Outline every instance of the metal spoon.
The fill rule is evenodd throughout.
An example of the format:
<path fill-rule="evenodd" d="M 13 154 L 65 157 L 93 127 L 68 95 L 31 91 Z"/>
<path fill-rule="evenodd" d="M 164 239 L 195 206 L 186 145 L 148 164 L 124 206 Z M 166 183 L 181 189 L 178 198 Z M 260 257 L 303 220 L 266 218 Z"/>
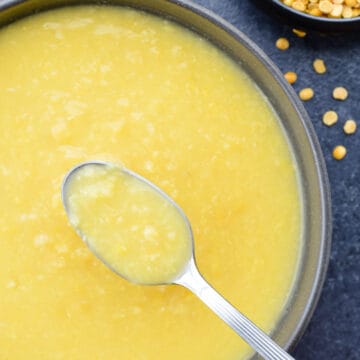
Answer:
<path fill-rule="evenodd" d="M 129 170 L 123 169 L 124 172 L 134 177 L 143 182 L 157 192 L 168 201 L 176 208 L 188 227 L 191 235 L 189 239 L 192 245 L 192 255 L 183 271 L 176 278 L 171 280 L 168 284 L 176 284 L 185 287 L 194 293 L 198 297 L 215 313 L 224 321 L 254 349 L 265 359 L 271 360 L 294 359 L 286 352 L 252 322 L 220 295 L 217 291 L 212 288 L 202 276 L 197 268 L 194 255 L 193 238 L 190 223 L 183 211 L 170 197 L 159 188 L 148 180 Z M 80 169 L 87 166 L 113 166 L 112 164 L 100 161 L 90 161 L 78 165 L 69 171 L 64 180 L 62 187 L 62 198 L 65 209 L 68 216 L 70 218 L 70 212 L 68 204 L 68 185 L 71 179 L 76 173 Z M 113 270 L 109 264 L 98 254 L 92 249 L 79 229 L 75 229 L 91 250 L 103 263 Z M 165 285 L 164 284 L 154 284 L 149 285 Z M 121 273 L 117 274 L 124 277 Z"/>

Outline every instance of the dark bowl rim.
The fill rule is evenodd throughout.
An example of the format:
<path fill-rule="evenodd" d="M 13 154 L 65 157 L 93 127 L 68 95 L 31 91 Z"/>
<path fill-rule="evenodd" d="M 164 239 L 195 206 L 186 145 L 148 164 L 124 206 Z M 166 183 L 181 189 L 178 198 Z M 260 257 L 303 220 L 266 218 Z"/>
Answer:
<path fill-rule="evenodd" d="M 304 332 L 309 322 L 318 302 L 326 276 L 330 255 L 331 245 L 332 221 L 330 187 L 326 166 L 319 141 L 309 116 L 304 106 L 291 86 L 287 83 L 278 67 L 270 59 L 260 47 L 253 42 L 248 36 L 217 14 L 210 10 L 189 0 L 160 0 L 166 3 L 171 3 L 190 11 L 214 24 L 216 26 L 227 33 L 256 56 L 267 69 L 271 75 L 280 86 L 294 107 L 309 142 L 310 149 L 314 159 L 318 183 L 321 207 L 320 212 L 322 221 L 320 231 L 320 248 L 315 277 L 300 320 L 285 344 L 284 348 L 288 350 L 293 348 Z M 78 0 L 75 5 L 116 5 L 115 1 L 109 0 Z M 32 0 L 3 0 L 0 4 L 0 12 L 7 9 L 22 3 L 30 2 Z M 39 6 L 40 12 L 56 8 L 68 6 L 74 4 L 52 6 L 51 1 L 46 3 L 45 1 Z M 35 13 L 29 11 L 27 17 Z M 11 24 L 18 19 L 10 19 Z M 123 1 L 125 6 L 129 1 Z"/>

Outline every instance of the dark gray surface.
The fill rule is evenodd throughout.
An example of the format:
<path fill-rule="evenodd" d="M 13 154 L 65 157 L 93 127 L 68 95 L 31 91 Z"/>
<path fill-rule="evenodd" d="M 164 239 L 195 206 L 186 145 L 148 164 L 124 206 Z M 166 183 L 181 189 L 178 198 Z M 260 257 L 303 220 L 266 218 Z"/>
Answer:
<path fill-rule="evenodd" d="M 334 225 L 332 251 L 327 278 L 322 295 L 309 327 L 293 353 L 297 359 L 360 359 L 360 178 L 360 131 L 354 135 L 348 136 L 343 133 L 342 126 L 346 119 L 355 118 L 360 128 L 360 40 L 350 36 L 320 36 L 312 33 L 303 39 L 299 38 L 291 32 L 291 28 L 276 21 L 277 20 L 258 10 L 251 0 L 195 0 L 195 2 L 217 13 L 246 34 L 264 50 L 283 72 L 291 70 L 297 72 L 299 79 L 294 86 L 296 90 L 310 86 L 315 90 L 315 98 L 305 104 L 319 138 L 327 164 L 331 186 Z M 323 113 L 330 109 L 336 110 L 339 115 L 339 122 L 330 128 L 323 125 L 321 119 Z M 344 103 L 331 99 L 332 89 L 337 86 L 345 86 L 349 91 L 349 97 Z M 348 153 L 345 159 L 339 162 L 334 160 L 331 155 L 332 148 L 340 143 L 347 147 Z M 323 75 L 318 75 L 313 71 L 312 62 L 316 58 L 323 58 L 329 71 Z M 286 52 L 279 51 L 274 44 L 279 36 L 285 36 L 290 40 L 291 46 Z"/>

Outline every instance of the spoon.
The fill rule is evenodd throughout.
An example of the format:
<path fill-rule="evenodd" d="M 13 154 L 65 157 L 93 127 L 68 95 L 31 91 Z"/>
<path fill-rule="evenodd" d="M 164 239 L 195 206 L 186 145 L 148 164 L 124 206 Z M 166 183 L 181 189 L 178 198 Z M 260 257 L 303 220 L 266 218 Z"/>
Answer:
<path fill-rule="evenodd" d="M 127 169 L 123 168 L 121 170 L 126 174 L 145 184 L 160 195 L 176 209 L 188 228 L 191 244 L 192 253 L 184 269 L 174 278 L 165 284 L 173 284 L 180 285 L 190 290 L 239 335 L 256 351 L 265 359 L 270 360 L 277 360 L 294 359 L 268 336 L 217 292 L 201 275 L 196 265 L 194 253 L 193 236 L 190 223 L 182 209 L 165 193 L 159 188 L 148 180 L 133 172 Z M 81 169 L 88 166 L 101 166 L 99 167 L 113 166 L 112 164 L 100 161 L 89 161 L 78 165 L 71 169 L 65 177 L 62 186 L 62 199 L 68 218 L 71 219 L 71 213 L 68 202 L 68 197 L 69 183 L 76 173 Z M 133 282 L 132 280 L 112 268 L 106 260 L 90 246 L 85 235 L 78 228 L 74 228 L 93 253 L 107 266 L 128 281 Z M 164 285 L 164 283 L 147 283 L 141 285 Z"/>

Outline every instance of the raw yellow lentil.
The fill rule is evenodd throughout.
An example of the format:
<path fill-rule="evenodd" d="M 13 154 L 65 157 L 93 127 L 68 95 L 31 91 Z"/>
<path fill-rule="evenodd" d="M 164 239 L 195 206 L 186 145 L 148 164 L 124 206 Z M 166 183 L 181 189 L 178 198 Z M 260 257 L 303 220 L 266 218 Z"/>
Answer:
<path fill-rule="evenodd" d="M 330 14 L 333 9 L 334 5 L 331 1 L 327 0 L 321 0 L 319 3 L 319 7 L 320 11 L 324 14 Z"/>
<path fill-rule="evenodd" d="M 354 7 L 358 4 L 358 1 L 356 0 L 346 0 L 344 1 L 347 6 Z"/>
<path fill-rule="evenodd" d="M 342 12 L 342 17 L 345 18 L 351 18 L 354 16 L 352 15 L 353 11 L 352 8 L 348 6 L 344 6 Z"/>
<path fill-rule="evenodd" d="M 349 135 L 355 133 L 357 129 L 357 125 L 355 121 L 351 119 L 350 119 L 346 121 L 343 127 L 344 132 Z"/>
<path fill-rule="evenodd" d="M 296 35 L 301 38 L 305 37 L 307 34 L 306 32 L 298 29 L 292 29 L 292 32 Z"/>
<path fill-rule="evenodd" d="M 289 39 L 283 38 L 279 38 L 276 42 L 276 46 L 279 50 L 283 50 L 283 51 L 288 49 L 290 45 L 289 41 L 287 40 Z"/>
<path fill-rule="evenodd" d="M 345 100 L 348 96 L 348 90 L 343 87 L 336 87 L 333 91 L 333 98 L 337 100 Z"/>
<path fill-rule="evenodd" d="M 313 63 L 313 65 L 315 72 L 319 74 L 323 74 L 325 73 L 327 69 L 326 68 L 326 64 L 325 66 L 324 60 L 320 59 L 315 59 Z"/>
<path fill-rule="evenodd" d="M 299 1 L 295 1 L 292 3 L 292 7 L 296 10 L 301 11 L 305 11 L 306 7 L 304 2 L 300 0 Z"/>
<path fill-rule="evenodd" d="M 300 99 L 304 101 L 307 101 L 313 98 L 314 94 L 314 92 L 312 88 L 305 88 L 301 90 L 300 89 L 299 95 Z"/>
<path fill-rule="evenodd" d="M 337 160 L 341 160 L 346 156 L 347 152 L 346 148 L 342 145 L 339 145 L 334 148 L 332 153 L 333 157 Z"/>
<path fill-rule="evenodd" d="M 341 17 L 343 10 L 343 5 L 341 4 L 334 4 L 333 9 L 329 15 L 329 17 L 334 18 L 341 18 Z"/>
<path fill-rule="evenodd" d="M 284 74 L 285 79 L 291 84 L 294 84 L 297 80 L 297 74 L 294 72 L 293 71 L 289 71 Z"/>
<path fill-rule="evenodd" d="M 322 119 L 324 124 L 328 126 L 331 126 L 335 124 L 338 120 L 338 115 L 335 111 L 331 110 L 326 112 L 325 112 Z"/>

